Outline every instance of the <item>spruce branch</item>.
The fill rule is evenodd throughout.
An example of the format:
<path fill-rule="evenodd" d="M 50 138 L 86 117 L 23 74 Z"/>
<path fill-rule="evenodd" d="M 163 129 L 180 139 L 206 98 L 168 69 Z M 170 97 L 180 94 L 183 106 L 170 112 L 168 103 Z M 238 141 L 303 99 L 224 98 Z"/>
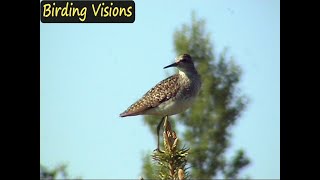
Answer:
<path fill-rule="evenodd" d="M 157 163 L 158 167 L 157 167 L 160 179 L 186 180 L 187 179 L 189 175 L 187 171 L 186 172 L 187 157 L 189 149 L 185 147 L 181 148 L 178 147 L 179 140 L 175 132 L 171 130 L 171 125 L 168 119 L 168 117 L 166 117 L 164 123 L 164 130 L 163 134 L 164 144 L 164 152 L 161 152 L 155 151 L 152 155 L 153 160 Z"/>

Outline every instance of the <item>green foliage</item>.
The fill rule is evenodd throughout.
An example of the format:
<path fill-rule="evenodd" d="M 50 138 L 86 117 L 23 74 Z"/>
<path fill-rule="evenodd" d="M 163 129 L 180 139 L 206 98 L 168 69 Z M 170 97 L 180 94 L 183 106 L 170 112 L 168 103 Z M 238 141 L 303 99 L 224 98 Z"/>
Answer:
<path fill-rule="evenodd" d="M 143 160 L 143 173 L 142 171 L 143 177 L 144 177 L 148 179 L 158 179 L 159 177 L 157 173 L 158 171 L 159 173 L 159 171 L 156 165 L 152 160 L 150 157 L 150 154 L 145 154 Z"/>
<path fill-rule="evenodd" d="M 182 180 L 188 179 L 189 175 L 186 168 L 187 161 L 187 157 L 189 149 L 184 147 L 180 148 L 178 139 L 175 132 L 171 130 L 171 125 L 167 118 L 166 117 L 164 124 L 163 140 L 164 142 L 164 150 L 163 152 L 155 151 L 152 156 L 153 160 L 158 163 L 157 164 L 157 168 L 156 174 L 160 174 L 158 178 L 165 180 L 166 179 L 174 179 L 172 180 L 184 179 Z"/>
<path fill-rule="evenodd" d="M 66 179 L 70 179 L 67 172 L 67 166 L 66 164 L 62 164 L 58 165 L 55 167 L 51 169 L 50 169 L 45 166 L 41 164 L 40 165 L 40 179 L 43 180 L 49 180 Z M 78 178 L 74 178 L 77 179 L 81 179 L 79 176 Z"/>
<path fill-rule="evenodd" d="M 185 24 L 174 33 L 174 40 L 175 50 L 177 55 L 187 53 L 191 55 L 195 63 L 195 65 L 202 79 L 202 85 L 200 94 L 193 106 L 189 110 L 178 115 L 169 117 L 174 128 L 175 122 L 177 122 L 184 126 L 183 136 L 182 140 L 190 149 L 188 157 L 188 162 L 191 168 L 191 177 L 207 179 L 214 178 L 220 173 L 224 178 L 239 178 L 239 172 L 250 163 L 243 150 L 237 151 L 233 159 L 229 160 L 225 157 L 225 153 L 230 144 L 231 132 L 231 128 L 236 122 L 248 103 L 248 99 L 243 95 L 237 87 L 241 77 L 242 72 L 240 67 L 235 63 L 233 59 L 227 56 L 227 49 L 219 55 L 214 55 L 214 48 L 210 39 L 210 34 L 205 32 L 205 21 L 196 19 L 193 13 L 191 25 Z M 152 116 L 148 116 L 144 119 L 154 135 L 156 135 L 155 128 L 160 119 Z M 143 177 L 148 178 L 153 178 L 147 174 L 145 169 Z M 155 167 L 150 165 L 149 170 L 153 172 Z"/>
<path fill-rule="evenodd" d="M 250 163 L 248 159 L 245 157 L 244 152 L 243 150 L 239 150 L 236 155 L 236 156 L 232 158 L 231 162 L 225 166 L 224 173 L 224 178 L 227 179 L 236 179 L 240 169 L 246 166 Z"/>

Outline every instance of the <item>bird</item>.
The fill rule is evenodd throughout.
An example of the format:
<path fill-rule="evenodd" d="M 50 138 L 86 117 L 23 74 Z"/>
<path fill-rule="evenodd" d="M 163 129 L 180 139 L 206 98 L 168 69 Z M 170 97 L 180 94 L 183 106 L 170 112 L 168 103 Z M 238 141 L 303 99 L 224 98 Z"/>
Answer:
<path fill-rule="evenodd" d="M 169 116 L 177 114 L 185 111 L 192 106 L 196 99 L 200 91 L 202 82 L 201 83 L 201 78 L 194 65 L 192 58 L 189 54 L 182 54 L 175 58 L 175 62 L 169 65 L 164 67 L 164 69 L 171 67 L 175 67 L 179 70 L 177 73 L 161 81 L 148 91 L 138 100 L 130 106 L 122 113 L 121 112 L 120 117 L 134 116 L 141 115 L 149 115 L 162 116 L 161 120 L 157 126 L 157 135 L 158 139 L 156 151 L 162 152 L 159 147 L 159 133 L 161 125 L 165 119 Z"/>

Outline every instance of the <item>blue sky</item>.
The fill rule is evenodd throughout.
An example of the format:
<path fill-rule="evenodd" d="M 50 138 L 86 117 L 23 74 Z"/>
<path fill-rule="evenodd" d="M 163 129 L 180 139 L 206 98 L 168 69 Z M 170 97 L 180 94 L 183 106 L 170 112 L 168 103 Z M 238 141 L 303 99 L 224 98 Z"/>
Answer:
<path fill-rule="evenodd" d="M 233 56 L 243 70 L 243 76 L 239 87 L 250 99 L 250 103 L 243 115 L 232 129 L 233 133 L 231 147 L 228 151 L 228 156 L 233 154 L 236 149 L 243 148 L 251 159 L 252 163 L 241 173 L 252 178 L 280 178 L 280 2 L 275 0 L 239 1 L 160 1 L 148 1 L 136 0 L 136 21 L 132 24 L 44 24 L 40 22 L 40 58 L 41 62 L 40 77 L 41 106 L 40 113 L 40 162 L 50 167 L 54 166 L 60 163 L 67 163 L 69 172 L 72 177 L 79 176 L 83 178 L 137 178 L 141 175 L 142 163 L 142 155 L 156 147 L 156 143 L 149 130 L 140 116 L 125 118 L 118 117 L 120 113 L 168 74 L 174 73 L 174 69 L 162 70 L 163 67 L 173 62 L 175 56 L 173 44 L 173 34 L 182 24 L 191 22 L 191 12 L 195 11 L 198 18 L 206 19 L 206 30 L 210 32 L 215 53 L 220 53 L 224 47 L 229 47 L 229 55 Z"/>

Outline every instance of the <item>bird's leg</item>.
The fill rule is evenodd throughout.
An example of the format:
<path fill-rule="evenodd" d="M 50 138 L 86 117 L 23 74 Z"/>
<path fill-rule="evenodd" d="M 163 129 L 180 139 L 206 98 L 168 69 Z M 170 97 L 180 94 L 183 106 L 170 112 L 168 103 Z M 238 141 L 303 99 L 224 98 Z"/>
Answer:
<path fill-rule="evenodd" d="M 164 152 L 160 150 L 160 138 L 159 134 L 161 126 L 165 119 L 169 117 L 168 116 L 164 116 L 164 118 L 163 116 L 161 120 L 157 126 L 157 139 L 158 137 L 157 145 L 157 149 L 154 149 L 159 152 Z"/>

